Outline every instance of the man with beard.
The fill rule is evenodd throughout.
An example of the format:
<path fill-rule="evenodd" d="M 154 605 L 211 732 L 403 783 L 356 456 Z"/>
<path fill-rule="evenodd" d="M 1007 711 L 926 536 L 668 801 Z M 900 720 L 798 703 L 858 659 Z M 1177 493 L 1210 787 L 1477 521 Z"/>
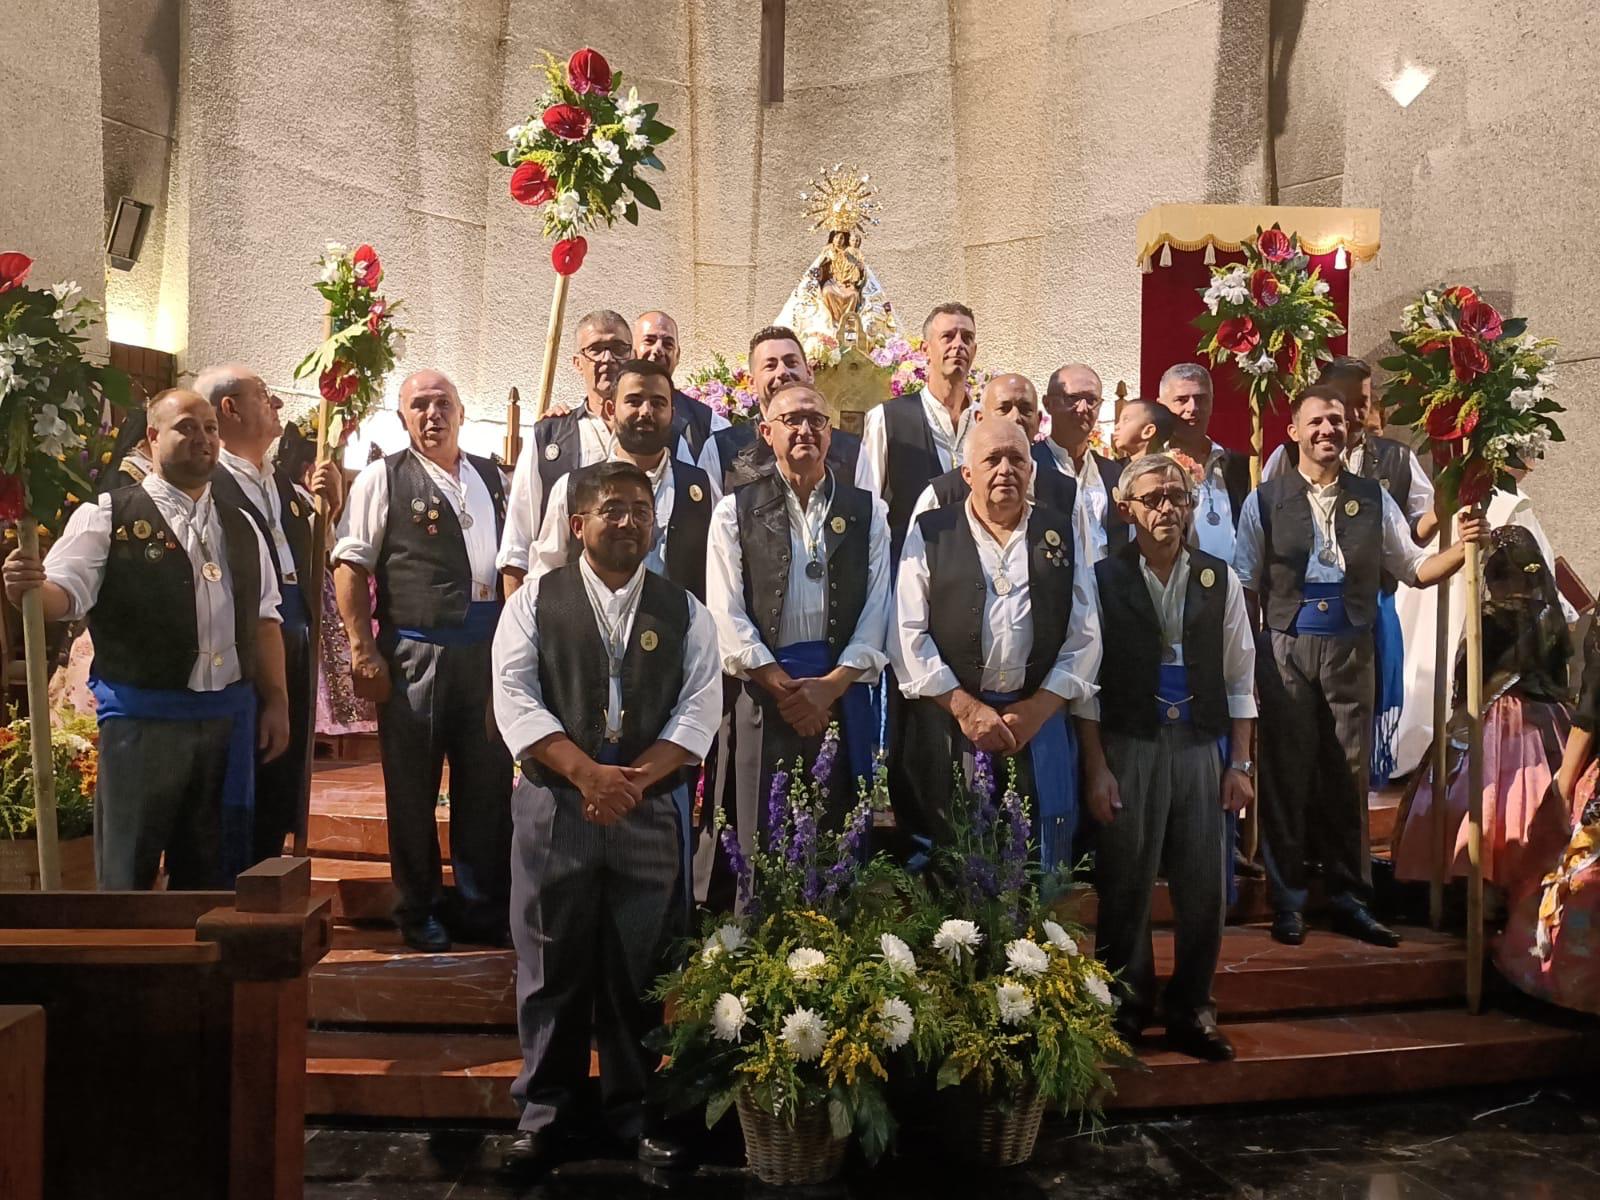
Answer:
<path fill-rule="evenodd" d="M 1197 465 L 1200 475 L 1195 513 L 1188 544 L 1227 562 L 1233 559 L 1235 533 L 1246 497 L 1250 494 L 1250 456 L 1230 451 L 1210 438 L 1209 426 L 1214 404 L 1213 384 L 1209 371 L 1199 363 L 1185 362 L 1169 367 L 1159 383 L 1158 400 L 1171 413 L 1174 422 L 1169 447 Z"/>
<path fill-rule="evenodd" d="M 100 728 L 95 830 L 96 878 L 101 890 L 151 890 L 164 863 L 168 889 L 228 889 L 238 872 L 253 864 L 253 801 L 256 751 L 263 763 L 282 755 L 290 741 L 278 594 L 267 546 L 248 516 L 214 496 L 210 482 L 220 446 L 215 409 L 193 390 L 168 389 L 149 402 L 146 446 L 153 469 L 138 484 L 121 487 L 77 507 L 44 563 L 16 549 L 3 567 L 6 596 L 18 605 L 26 592 L 41 588 L 46 621 L 87 619 L 95 654 L 90 676 Z"/>
<path fill-rule="evenodd" d="M 581 406 L 545 417 L 534 424 L 534 437 L 516 462 L 497 560 L 498 569 L 504 574 L 506 594 L 516 591 L 527 574 L 529 550 L 540 532 L 553 485 L 562 476 L 579 467 L 606 460 L 612 451 L 612 435 L 604 417 L 604 403 L 614 395 L 620 366 L 632 353 L 632 338 L 626 319 L 612 310 L 598 310 L 581 317 L 576 331 L 577 347 L 571 363 L 584 382 L 585 398 Z"/>
<path fill-rule="evenodd" d="M 1274 669 L 1263 685 L 1261 740 L 1270 753 L 1293 746 L 1293 754 L 1276 753 L 1274 769 L 1263 773 L 1263 845 L 1275 914 L 1271 935 L 1280 942 L 1297 945 L 1305 938 L 1306 860 L 1321 860 L 1334 930 L 1376 945 L 1397 946 L 1400 937 L 1372 917 L 1367 815 L 1374 679 L 1373 629 L 1383 571 L 1418 588 L 1437 585 L 1461 569 L 1468 541 L 1487 541 L 1488 525 L 1476 511 L 1459 517 L 1460 542 L 1432 557 L 1416 545 L 1402 509 L 1379 484 L 1343 469 L 1347 432 L 1343 394 L 1338 387 L 1320 384 L 1306 388 L 1292 403 L 1289 434 L 1299 448 L 1295 470 L 1263 483 L 1247 500 L 1240 518 L 1234 568 L 1259 609 Z"/>
<path fill-rule="evenodd" d="M 715 432 L 708 441 L 697 462 L 711 480 L 715 499 L 772 470 L 773 458 L 771 447 L 757 435 L 758 421 L 746 421 Z M 798 335 L 784 326 L 769 326 L 757 332 L 750 341 L 748 361 L 753 386 L 763 413 L 773 393 L 787 383 L 813 384 L 814 377 Z M 828 441 L 828 463 L 847 482 L 855 478 L 861 443 L 859 436 L 834 428 Z"/>
<path fill-rule="evenodd" d="M 314 502 L 311 494 L 298 487 L 284 471 L 266 463 L 267 452 L 283 432 L 280 401 L 253 370 L 239 363 L 203 369 L 195 380 L 195 391 L 208 400 L 216 411 L 222 446 L 212 484 L 215 495 L 250 516 L 271 548 L 271 562 L 280 594 L 280 613 L 289 704 L 290 744 L 286 753 L 257 767 L 255 807 L 255 861 L 282 854 L 286 837 L 297 829 L 303 792 L 309 783 L 315 698 L 315 675 L 309 637 L 309 612 L 298 581 L 309 576 Z M 330 460 L 316 467 L 311 488 L 329 504 L 330 520 L 336 522 L 343 495 L 343 477 L 338 464 Z"/>
<path fill-rule="evenodd" d="M 1193 499 L 1193 479 L 1177 461 L 1159 453 L 1130 462 L 1115 486 L 1125 518 L 1135 527 L 1135 541 L 1116 548 L 1095 567 L 1100 616 L 1107 644 L 1117 647 L 1117 660 L 1101 662 L 1098 696 L 1073 707 L 1085 766 L 1087 808 L 1098 825 L 1095 880 L 1099 901 L 1095 951 L 1119 979 L 1125 998 L 1116 1018 L 1119 1031 L 1129 1041 L 1139 1038 L 1155 1007 L 1155 973 L 1150 934 L 1151 899 L 1157 875 L 1164 867 L 1171 891 L 1177 955 L 1161 1006 L 1171 1049 L 1214 1062 L 1234 1058 L 1233 1047 L 1218 1029 L 1211 988 L 1225 921 L 1228 850 L 1224 812 L 1241 812 L 1254 800 L 1249 754 L 1255 714 L 1253 640 L 1241 586 L 1227 563 L 1184 545 Z M 1218 744 L 1233 746 L 1225 771 Z"/>
<path fill-rule="evenodd" d="M 661 1005 L 646 998 L 674 941 L 689 930 L 688 784 L 716 729 L 720 697 L 716 634 L 709 612 L 687 592 L 643 566 L 655 538 L 651 481 L 632 463 L 606 462 L 571 478 L 569 524 L 583 556 L 532 579 L 510 600 L 493 644 L 494 711 L 503 739 L 524 770 L 515 794 L 512 902 L 517 957 L 518 1027 L 525 1061 L 511 1093 L 521 1107 L 520 1136 L 505 1157 L 508 1170 L 526 1177 L 565 1155 L 578 1133 L 576 1113 L 588 1081 L 591 1044 L 599 1049 L 601 1096 L 612 1135 L 636 1140 L 639 1160 L 654 1166 L 679 1165 L 681 1150 L 663 1136 L 643 1097 L 658 1058 L 645 1052 L 642 1039 L 662 1021 Z"/>
<path fill-rule="evenodd" d="M 452 937 L 442 918 L 451 915 L 461 940 L 498 945 L 507 936 L 511 761 L 489 724 L 490 644 L 502 603 L 494 553 L 506 515 L 499 474 L 492 462 L 460 451 L 459 434 L 464 411 L 454 384 L 441 372 L 424 369 L 407 376 L 400 389 L 400 413 L 411 439 L 408 448 L 368 465 L 351 486 L 348 530 L 334 548 L 336 594 L 341 618 L 350 639 L 353 683 L 357 694 L 377 704 L 391 866 L 399 899 L 395 916 L 405 942 L 420 952 L 448 950 Z M 450 835 L 457 910 L 445 913 L 436 818 L 442 767 L 449 760 Z M 369 578 L 376 581 L 377 638 L 373 636 Z"/>
<path fill-rule="evenodd" d="M 1098 374 L 1085 364 L 1075 363 L 1059 367 L 1050 377 L 1043 403 L 1052 420 L 1049 438 L 1033 445 L 1033 456 L 1040 472 L 1057 472 L 1076 482 L 1080 515 L 1091 565 L 1128 541 L 1130 528 L 1113 496 L 1121 471 L 1121 465 L 1091 449 L 1090 439 L 1098 423 L 1102 399 L 1102 383 Z"/>
<path fill-rule="evenodd" d="M 1101 655 L 1098 614 L 1089 567 L 1076 552 L 1072 516 L 1027 501 L 1028 480 L 1034 466 L 1026 436 L 1011 422 L 986 420 L 974 427 L 963 468 L 972 490 L 965 503 L 931 510 L 918 517 L 908 536 L 894 593 L 895 624 L 890 645 L 896 678 L 905 700 L 900 748 L 912 789 L 895 797 L 897 821 L 909 834 L 941 843 L 950 836 L 951 762 L 962 762 L 970 774 L 975 752 L 1015 757 L 1021 794 L 1035 796 L 1042 864 L 1048 869 L 1072 862 L 1071 842 L 1077 819 L 1077 745 L 1063 713 L 1068 703 L 1093 696 Z"/>
<path fill-rule="evenodd" d="M 668 444 L 678 458 L 693 466 L 713 432 L 730 427 L 726 417 L 712 410 L 709 406 L 679 390 L 673 385 L 672 390 L 672 411 L 671 434 Z M 657 309 L 640 316 L 635 323 L 633 335 L 633 357 L 657 363 L 665 369 L 670 382 L 675 375 L 681 352 L 677 322 L 669 315 Z"/>

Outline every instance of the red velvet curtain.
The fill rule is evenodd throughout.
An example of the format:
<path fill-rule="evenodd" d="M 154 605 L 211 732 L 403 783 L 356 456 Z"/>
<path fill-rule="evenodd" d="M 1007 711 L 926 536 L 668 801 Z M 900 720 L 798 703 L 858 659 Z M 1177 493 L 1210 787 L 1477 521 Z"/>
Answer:
<path fill-rule="evenodd" d="M 1205 357 L 1195 351 L 1201 334 L 1191 322 L 1205 310 L 1200 292 L 1210 284 L 1210 268 L 1204 261 L 1204 250 L 1186 251 L 1171 249 L 1172 266 L 1160 266 L 1161 251 L 1153 258 L 1151 271 L 1142 277 L 1140 396 L 1155 398 L 1162 373 L 1170 366 L 1181 361 L 1205 362 Z M 1232 362 L 1212 368 L 1216 402 L 1210 428 L 1211 436 L 1225 447 L 1242 452 L 1249 452 L 1251 424 L 1246 385 Z M 1350 270 L 1334 268 L 1335 252 L 1311 257 L 1310 261 L 1330 287 L 1329 296 L 1342 322 L 1348 325 Z M 1285 439 L 1287 412 L 1269 410 L 1264 416 L 1266 454 Z M 1216 251 L 1218 265 L 1244 261 L 1241 252 Z M 1347 337 L 1342 336 L 1329 344 L 1334 354 L 1347 354 Z"/>

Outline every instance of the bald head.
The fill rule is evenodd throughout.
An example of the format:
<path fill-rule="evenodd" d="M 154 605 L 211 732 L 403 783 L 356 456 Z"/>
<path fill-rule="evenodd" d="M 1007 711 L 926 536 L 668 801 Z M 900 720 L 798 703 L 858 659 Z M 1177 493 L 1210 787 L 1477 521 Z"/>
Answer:
<path fill-rule="evenodd" d="M 150 457 L 158 474 L 180 489 L 196 497 L 209 481 L 220 447 L 217 412 L 206 398 L 193 390 L 174 388 L 159 392 L 147 406 L 147 438 Z"/>
<path fill-rule="evenodd" d="M 1098 373 L 1084 363 L 1070 363 L 1059 368 L 1051 374 L 1044 399 L 1044 407 L 1051 417 L 1051 440 L 1067 450 L 1079 460 L 1086 454 L 1090 438 L 1098 421 L 1102 397 L 1102 384 Z"/>
<path fill-rule="evenodd" d="M 256 372 L 244 363 L 231 362 L 205 368 L 195 378 L 193 390 L 210 404 L 216 412 L 221 443 L 232 452 L 261 467 L 269 447 L 282 433 L 281 400 L 273 395 Z"/>
<path fill-rule="evenodd" d="M 659 310 L 652 310 L 641 315 L 636 321 L 633 332 L 633 353 L 635 358 L 658 362 L 667 369 L 669 376 L 674 373 L 680 357 L 681 347 L 677 322 L 668 314 Z"/>
<path fill-rule="evenodd" d="M 978 419 L 996 418 L 1016 425 L 1030 442 L 1037 436 L 1040 423 L 1040 408 L 1036 389 L 1025 376 L 1013 372 L 993 377 L 984 387 L 977 415 Z"/>
<path fill-rule="evenodd" d="M 1033 467 L 1029 440 L 1019 426 L 1009 420 L 984 420 L 975 426 L 968 437 L 963 476 L 970 485 L 973 509 L 986 524 L 1012 529 L 1021 522 Z"/>
<path fill-rule="evenodd" d="M 410 437 L 412 449 L 453 472 L 459 459 L 459 434 L 463 416 L 463 407 L 454 383 L 443 372 L 432 369 L 423 369 L 410 373 L 401 384 L 399 402 L 400 415 Z"/>

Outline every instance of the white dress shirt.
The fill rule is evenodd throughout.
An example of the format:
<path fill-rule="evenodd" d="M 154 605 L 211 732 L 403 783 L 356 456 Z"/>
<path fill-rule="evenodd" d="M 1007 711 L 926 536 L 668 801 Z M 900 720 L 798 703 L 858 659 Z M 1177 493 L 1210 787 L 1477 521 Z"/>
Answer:
<path fill-rule="evenodd" d="M 1073 521 L 1075 560 L 1088 561 L 1091 567 L 1099 558 L 1093 557 L 1085 559 L 1093 550 L 1095 543 L 1083 517 L 1082 505 L 1075 505 L 1075 511 L 1071 516 Z M 941 507 L 937 493 L 931 483 L 920 495 L 909 520 L 913 525 L 924 513 Z M 1033 464 L 1035 471 L 1029 477 L 1026 498 L 1030 505 L 1035 502 L 1037 464 Z M 1105 544 L 1103 526 L 1096 526 L 1100 531 L 1099 552 L 1098 557 L 1103 558 L 1105 554 Z"/>
<path fill-rule="evenodd" d="M 535 615 L 541 579 L 531 579 L 509 599 L 498 624 L 492 646 L 494 712 L 501 735 L 513 757 L 521 760 L 536 743 L 566 730 L 544 702 L 539 674 L 539 641 Z M 720 722 L 722 700 L 715 625 L 706 607 L 689 595 L 690 622 L 683 652 L 683 680 L 676 706 L 656 739 L 670 741 L 701 761 L 709 749 Z M 584 560 L 580 563 L 600 639 L 606 639 L 606 624 L 620 623 L 618 634 L 624 644 L 631 637 L 644 571 L 642 566 L 624 587 L 613 594 Z M 612 677 L 608 725 L 620 728 L 622 705 L 619 678 Z"/>
<path fill-rule="evenodd" d="M 1405 498 L 1396 498 L 1409 522 L 1413 525 L 1425 514 L 1433 511 L 1435 502 L 1435 488 L 1414 450 L 1407 448 L 1406 453 L 1410 460 L 1410 486 Z M 1287 447 L 1286 443 L 1280 445 L 1269 455 L 1262 472 L 1262 482 L 1267 481 L 1289 470 Z M 1362 472 L 1366 447 L 1364 443 L 1347 449 L 1343 456 L 1345 467 L 1351 473 L 1359 476 Z"/>
<path fill-rule="evenodd" d="M 1233 561 L 1236 535 L 1231 501 L 1221 463 L 1228 452 L 1225 447 L 1213 441 L 1204 464 L 1203 478 L 1196 489 L 1196 504 L 1191 532 L 1190 544 L 1226 562 Z"/>
<path fill-rule="evenodd" d="M 243 677 L 235 637 L 233 585 L 224 536 L 209 484 L 196 500 L 155 474 L 146 475 L 140 483 L 189 557 L 194 577 L 198 653 L 187 684 L 191 691 L 219 691 Z M 69 607 L 62 619 L 72 621 L 84 618 L 97 601 L 113 534 L 110 494 L 75 509 L 61 537 L 51 546 L 44 564 L 47 579 L 61 587 L 69 597 Z M 280 595 L 266 545 L 253 521 L 245 518 L 256 544 L 261 582 L 258 610 L 259 618 L 279 622 Z M 208 582 L 201 573 L 207 561 L 220 565 L 221 581 Z"/>
<path fill-rule="evenodd" d="M 1313 541 L 1305 575 L 1305 583 L 1339 583 L 1345 578 L 1344 556 L 1335 533 L 1340 493 L 1337 480 L 1324 486 L 1306 482 L 1312 511 Z M 1381 492 L 1382 519 L 1381 567 L 1404 583 L 1414 584 L 1417 568 L 1431 555 L 1428 550 L 1415 544 L 1405 516 L 1388 492 Z M 1238 529 L 1238 541 L 1233 566 L 1244 587 L 1254 591 L 1261 590 L 1264 544 L 1259 505 L 1259 491 L 1252 492 L 1244 506 Z M 1335 563 L 1323 562 L 1322 550 L 1331 544 Z"/>
<path fill-rule="evenodd" d="M 767 647 L 745 604 L 743 556 L 739 535 L 735 494 L 719 500 L 712 514 L 708 540 L 707 601 L 716 621 L 724 671 L 740 678 L 776 661 L 773 647 Z M 780 646 L 826 639 L 830 570 L 825 550 L 820 554 L 823 576 L 813 580 L 804 573 L 808 560 L 806 520 L 818 531 L 826 527 L 831 501 L 831 468 L 828 483 L 813 490 L 804 513 L 780 472 L 775 475 L 784 488 L 790 529 L 791 561 L 778 633 Z M 889 542 L 886 505 L 874 496 L 869 531 L 869 559 L 866 598 L 853 633 L 838 658 L 837 665 L 862 671 L 861 682 L 873 683 L 888 661 L 883 647 L 889 614 Z"/>
<path fill-rule="evenodd" d="M 528 569 L 530 549 L 541 531 L 541 509 L 544 487 L 535 440 L 529 436 L 514 468 L 507 500 L 507 515 L 496 562 L 498 568 Z M 581 410 L 579 421 L 579 461 L 566 464 L 567 471 L 605 460 L 611 454 L 614 438 L 601 417 L 586 406 Z"/>
<path fill-rule="evenodd" d="M 271 531 L 272 549 L 285 583 L 298 583 L 297 569 L 284 528 L 281 497 L 270 467 L 264 471 L 248 460 L 224 448 L 220 451 L 219 464 L 235 478 L 245 495 L 266 518 Z M 293 485 L 303 504 L 310 506 L 315 502 L 299 485 Z"/>
<path fill-rule="evenodd" d="M 492 496 L 477 469 L 463 455 L 459 457 L 455 476 L 413 449 L 413 453 L 459 520 L 463 509 L 471 514 L 471 525 L 461 529 L 472 573 L 472 601 L 493 600 L 498 596 L 495 541 L 496 513 Z M 384 459 L 368 464 L 352 484 L 346 508 L 349 523 L 335 545 L 331 558 L 336 562 L 348 562 L 372 572 L 376 566 L 389 519 L 388 466 Z"/>
<path fill-rule="evenodd" d="M 978 404 L 970 398 L 956 421 L 952 421 L 948 410 L 924 388 L 919 394 L 926 422 L 930 431 L 942 474 L 963 465 L 963 451 L 974 422 Z M 868 411 L 864 419 L 861 449 L 854 484 L 881 497 L 886 482 L 888 446 L 883 409 L 880 405 Z"/>
<path fill-rule="evenodd" d="M 570 472 L 558 480 L 552 491 L 539 537 L 528 551 L 527 570 L 529 578 L 545 574 L 569 561 L 572 542 L 570 523 L 570 484 L 572 477 Z M 675 481 L 670 458 L 664 453 L 655 469 L 646 473 L 652 482 L 655 510 L 655 537 L 643 563 L 646 569 L 665 575 L 666 532 L 673 512 L 675 496 Z M 610 461 L 633 461 L 623 457 L 620 450 L 613 449 Z"/>
<path fill-rule="evenodd" d="M 1026 535 L 1031 505 L 1025 506 L 1021 523 L 1001 545 L 977 519 L 969 499 L 963 510 L 977 545 L 985 580 L 980 647 L 984 662 L 980 686 L 984 691 L 1013 692 L 1022 689 L 1033 635 L 1029 574 L 1030 553 Z M 896 624 L 890 655 L 902 693 L 909 699 L 938 697 L 960 686 L 955 673 L 944 661 L 930 633 L 930 575 L 921 527 L 910 527 L 900 563 L 895 595 Z M 1040 686 L 1071 703 L 1094 695 L 1102 654 L 1098 608 L 1091 566 L 1080 557 L 1074 564 L 1072 610 L 1068 630 L 1055 662 Z M 997 591 L 995 580 L 1002 573 L 1012 584 L 1004 596 Z"/>
<path fill-rule="evenodd" d="M 706 441 L 702 448 L 702 456 L 705 448 L 713 444 L 712 435 L 731 426 L 731 420 L 712 408 Z M 688 465 L 699 465 L 697 460 L 691 449 L 687 435 L 679 437 L 674 457 Z M 690 397 L 690 403 L 700 404 L 704 403 Z"/>

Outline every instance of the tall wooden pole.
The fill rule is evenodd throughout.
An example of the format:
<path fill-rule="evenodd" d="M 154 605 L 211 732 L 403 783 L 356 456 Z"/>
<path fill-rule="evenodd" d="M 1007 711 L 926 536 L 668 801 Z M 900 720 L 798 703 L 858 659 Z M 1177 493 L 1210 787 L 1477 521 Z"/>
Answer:
<path fill-rule="evenodd" d="M 1251 435 L 1252 455 L 1250 461 L 1250 474 L 1252 490 L 1259 489 L 1264 467 L 1264 428 L 1260 405 L 1252 399 L 1251 404 Z M 1253 862 L 1259 848 L 1260 832 L 1260 806 L 1262 802 L 1258 768 L 1256 802 L 1244 814 L 1240 838 L 1242 855 L 1247 862 Z M 1259 762 L 1262 756 L 1258 751 L 1253 757 Z"/>
<path fill-rule="evenodd" d="M 1436 604 L 1435 672 L 1433 690 L 1433 740 L 1430 748 L 1431 764 L 1431 813 L 1430 830 L 1432 853 L 1429 901 L 1430 926 L 1437 931 L 1443 925 L 1443 901 L 1449 861 L 1453 858 L 1453 846 L 1447 845 L 1446 801 L 1447 787 L 1449 700 L 1449 678 L 1453 648 L 1450 637 L 1451 586 L 1448 582 L 1437 587 Z M 1435 502 L 1440 552 L 1448 549 L 1452 539 L 1453 519 L 1442 496 Z"/>
<path fill-rule="evenodd" d="M 1482 848 L 1483 828 L 1483 668 L 1481 606 L 1481 558 L 1479 544 L 1472 542 L 1467 545 L 1464 572 L 1466 591 L 1466 691 L 1468 726 L 1468 806 L 1467 997 L 1469 1012 L 1478 1013 L 1482 1006 L 1484 955 Z"/>
<path fill-rule="evenodd" d="M 514 386 L 509 391 L 507 409 L 505 451 L 504 460 L 508 468 L 514 468 L 520 456 L 521 446 L 521 419 L 520 396 L 518 389 Z"/>
<path fill-rule="evenodd" d="M 535 411 L 535 420 L 542 419 L 548 407 L 552 392 L 567 299 L 570 276 L 557 273 L 552 303 Z"/>
<path fill-rule="evenodd" d="M 48 694 L 48 677 L 42 589 L 36 588 L 23 594 L 21 606 L 25 649 L 37 849 L 41 891 L 60 890 L 61 884 L 53 758 L 51 743 L 52 722 Z M 38 526 L 32 514 L 24 512 L 17 522 L 18 544 L 24 554 L 36 558 L 39 554 Z"/>

